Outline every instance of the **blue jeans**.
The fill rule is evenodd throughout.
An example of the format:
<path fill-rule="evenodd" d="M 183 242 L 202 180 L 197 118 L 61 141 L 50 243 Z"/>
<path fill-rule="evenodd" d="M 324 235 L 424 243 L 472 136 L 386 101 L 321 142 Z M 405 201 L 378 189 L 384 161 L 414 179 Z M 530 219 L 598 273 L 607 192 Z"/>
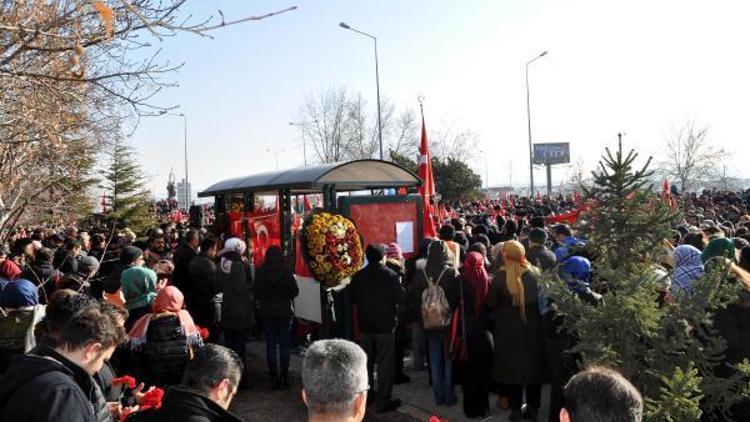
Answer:
<path fill-rule="evenodd" d="M 263 322 L 266 333 L 267 347 L 267 364 L 269 369 L 272 374 L 280 374 L 283 378 L 288 375 L 290 355 L 291 318 L 264 318 Z M 278 347 L 280 365 L 277 367 L 277 345 Z"/>
<path fill-rule="evenodd" d="M 455 394 L 452 377 L 452 361 L 448 355 L 445 343 L 442 336 L 438 337 L 428 336 L 429 357 L 429 361 L 432 380 L 432 386 L 435 400 L 437 405 L 451 405 L 455 404 L 457 400 Z"/>

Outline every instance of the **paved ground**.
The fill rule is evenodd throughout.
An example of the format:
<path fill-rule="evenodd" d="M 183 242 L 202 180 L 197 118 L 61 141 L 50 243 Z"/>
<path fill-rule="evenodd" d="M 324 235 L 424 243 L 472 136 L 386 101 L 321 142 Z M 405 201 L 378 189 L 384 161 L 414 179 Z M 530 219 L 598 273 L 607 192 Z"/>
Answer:
<path fill-rule="evenodd" d="M 291 377 L 292 389 L 282 392 L 271 390 L 269 377 L 265 368 L 265 344 L 254 340 L 249 345 L 248 361 L 252 374 L 258 374 L 253 390 L 239 392 L 232 405 L 232 411 L 251 422 L 262 421 L 306 421 L 306 412 L 300 396 L 301 382 L 300 376 L 301 356 L 292 355 L 291 366 Z M 437 415 L 450 422 L 469 420 L 463 416 L 461 404 L 461 388 L 456 388 L 460 403 L 451 407 L 435 407 L 426 371 L 406 371 L 412 380 L 407 384 L 395 386 L 393 396 L 401 399 L 404 403 L 398 411 L 382 415 L 368 414 L 365 420 L 369 422 L 405 422 L 426 421 L 432 415 Z M 483 420 L 490 422 L 498 422 L 507 421 L 508 413 L 497 408 L 495 397 L 491 396 L 491 416 Z M 543 409 L 547 393 L 546 388 L 543 394 Z M 546 414 L 541 414 L 539 420 L 546 420 Z"/>

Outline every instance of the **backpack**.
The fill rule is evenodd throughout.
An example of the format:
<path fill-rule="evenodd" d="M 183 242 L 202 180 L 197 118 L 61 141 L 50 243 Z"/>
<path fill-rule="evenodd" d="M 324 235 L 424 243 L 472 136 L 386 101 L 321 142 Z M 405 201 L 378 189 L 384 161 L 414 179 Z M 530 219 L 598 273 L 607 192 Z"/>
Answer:
<path fill-rule="evenodd" d="M 427 287 L 422 294 L 422 318 L 424 330 L 437 330 L 445 328 L 449 326 L 451 321 L 451 316 L 450 307 L 443 289 L 439 284 L 440 281 L 447 268 L 440 273 L 437 281 L 433 282 L 432 278 L 427 275 L 423 269 L 427 283 Z"/>

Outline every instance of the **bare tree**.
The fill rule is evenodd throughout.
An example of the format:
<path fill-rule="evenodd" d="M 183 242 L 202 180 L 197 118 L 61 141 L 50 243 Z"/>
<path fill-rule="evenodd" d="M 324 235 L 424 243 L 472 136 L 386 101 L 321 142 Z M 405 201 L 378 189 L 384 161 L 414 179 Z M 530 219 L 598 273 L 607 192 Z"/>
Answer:
<path fill-rule="evenodd" d="M 291 10 L 295 7 L 264 15 L 227 20 L 219 10 L 220 21 L 182 16 L 180 12 L 187 0 L 117 0 L 108 2 L 71 0 L 2 0 L 0 4 L 0 181 L 0 229 L 10 227 L 25 211 L 60 203 L 79 194 L 90 174 L 103 143 L 110 141 L 125 121 L 135 124 L 140 116 L 159 115 L 174 107 L 155 104 L 154 98 L 162 89 L 175 85 L 169 78 L 180 66 L 158 60 L 159 50 L 150 43 L 185 32 L 210 37 L 211 31 L 227 26 L 262 19 Z"/>
<path fill-rule="evenodd" d="M 420 137 L 420 126 L 415 112 L 411 109 L 404 109 L 396 119 L 390 138 L 389 150 L 401 155 L 408 157 L 414 157 L 418 152 Z"/>
<path fill-rule="evenodd" d="M 470 161 L 475 157 L 479 143 L 479 135 L 469 129 L 461 128 L 457 128 L 457 122 L 454 120 L 442 129 L 432 132 L 430 139 L 432 156 L 442 160 L 446 160 L 452 158 L 465 163 Z"/>
<path fill-rule="evenodd" d="M 688 121 L 673 131 L 666 144 L 666 159 L 661 165 L 663 173 L 678 183 L 681 192 L 687 191 L 696 188 L 699 183 L 706 182 L 715 170 L 717 160 L 723 153 L 709 144 L 708 139 L 709 127 L 697 127 L 695 121 Z"/>
<path fill-rule="evenodd" d="M 329 88 L 309 95 L 300 109 L 300 120 L 314 123 L 301 126 L 302 135 L 312 147 L 318 162 L 327 163 L 337 162 L 346 158 L 351 150 L 350 139 L 352 131 L 350 120 L 352 115 L 349 109 L 350 105 L 347 96 L 347 91 L 343 88 Z"/>

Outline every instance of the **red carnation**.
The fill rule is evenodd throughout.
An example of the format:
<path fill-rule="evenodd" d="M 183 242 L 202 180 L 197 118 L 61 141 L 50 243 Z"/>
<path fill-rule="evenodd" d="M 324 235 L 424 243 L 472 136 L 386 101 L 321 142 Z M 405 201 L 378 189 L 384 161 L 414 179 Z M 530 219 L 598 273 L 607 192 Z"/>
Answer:
<path fill-rule="evenodd" d="M 200 336 L 203 340 L 207 340 L 209 338 L 210 334 L 208 328 L 197 326 Z"/>
<path fill-rule="evenodd" d="M 114 386 L 126 386 L 131 389 L 134 389 L 136 385 L 136 381 L 134 377 L 127 375 L 124 376 L 119 378 L 114 378 L 111 383 Z"/>
<path fill-rule="evenodd" d="M 146 407 L 159 409 L 162 404 L 162 399 L 164 395 L 164 391 L 160 388 L 153 388 L 152 390 L 148 391 L 143 395 L 141 409 Z"/>

